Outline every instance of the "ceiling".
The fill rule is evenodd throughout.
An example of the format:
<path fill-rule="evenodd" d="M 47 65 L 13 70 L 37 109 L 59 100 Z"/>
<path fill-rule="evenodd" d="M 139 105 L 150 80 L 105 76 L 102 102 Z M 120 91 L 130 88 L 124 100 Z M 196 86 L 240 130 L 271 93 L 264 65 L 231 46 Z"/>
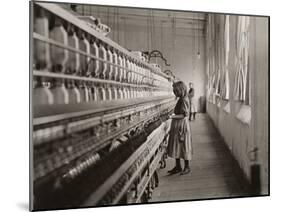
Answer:
<path fill-rule="evenodd" d="M 153 26 L 169 27 L 173 26 L 177 28 L 182 28 L 192 30 L 199 30 L 203 32 L 205 28 L 206 17 L 206 13 L 202 13 L 179 11 L 175 11 L 152 9 L 129 8 L 121 7 L 98 6 L 96 5 L 77 5 L 77 12 L 82 15 L 91 15 L 95 17 L 99 17 L 103 23 L 110 25 L 114 21 L 118 19 L 122 20 L 126 20 L 126 24 L 133 24 L 136 22 L 140 25 L 145 26 L 149 24 Z M 64 7 L 70 7 L 65 5 Z"/>

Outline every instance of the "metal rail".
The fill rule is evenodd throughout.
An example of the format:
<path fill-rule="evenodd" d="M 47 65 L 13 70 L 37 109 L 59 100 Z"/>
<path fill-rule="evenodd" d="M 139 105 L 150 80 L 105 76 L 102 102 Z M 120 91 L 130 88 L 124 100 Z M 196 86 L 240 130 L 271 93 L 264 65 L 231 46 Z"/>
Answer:
<path fill-rule="evenodd" d="M 34 112 L 34 116 L 33 123 L 34 126 L 62 120 L 67 119 L 98 113 L 108 114 L 113 112 L 117 110 L 124 110 L 132 107 L 145 105 L 148 104 L 153 104 L 154 106 L 172 101 L 176 98 L 169 96 L 162 96 L 164 97 L 142 98 L 135 99 L 128 101 L 129 100 L 109 101 L 88 103 L 83 105 L 76 104 L 72 105 L 48 106 L 35 108 Z"/>

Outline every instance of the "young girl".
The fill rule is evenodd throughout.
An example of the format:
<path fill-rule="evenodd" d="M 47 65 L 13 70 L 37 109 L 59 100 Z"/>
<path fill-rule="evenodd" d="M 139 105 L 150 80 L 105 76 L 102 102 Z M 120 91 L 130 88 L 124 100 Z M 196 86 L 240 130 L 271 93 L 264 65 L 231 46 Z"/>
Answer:
<path fill-rule="evenodd" d="M 174 169 L 167 171 L 171 174 L 175 174 L 181 172 L 181 174 L 188 174 L 190 171 L 189 161 L 192 159 L 192 145 L 191 132 L 189 122 L 189 115 L 190 107 L 189 102 L 187 98 L 187 87 L 181 80 L 173 84 L 173 91 L 175 96 L 179 98 L 174 110 L 174 115 L 171 116 L 172 120 L 167 151 L 169 157 L 175 158 L 176 161 Z M 180 159 L 184 159 L 185 163 L 184 169 L 181 168 Z"/>
<path fill-rule="evenodd" d="M 189 86 L 190 88 L 188 92 L 188 96 L 190 105 L 190 109 L 189 120 L 191 121 L 193 115 L 193 120 L 195 120 L 196 113 L 197 111 L 195 101 L 195 92 L 193 87 L 193 83 L 191 82 L 190 81 Z"/>

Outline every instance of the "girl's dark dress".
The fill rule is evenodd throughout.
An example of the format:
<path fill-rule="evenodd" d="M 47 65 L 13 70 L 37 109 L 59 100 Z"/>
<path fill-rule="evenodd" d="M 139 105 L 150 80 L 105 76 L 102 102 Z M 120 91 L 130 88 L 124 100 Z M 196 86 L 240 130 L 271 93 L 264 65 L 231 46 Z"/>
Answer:
<path fill-rule="evenodd" d="M 189 118 L 189 114 L 190 108 L 189 102 L 187 99 L 183 98 L 179 98 L 174 110 L 175 115 L 178 115 L 183 114 L 185 117 L 181 119 L 172 119 L 168 145 L 167 152 L 168 150 L 168 156 L 174 158 L 181 158 L 187 160 L 191 160 L 192 158 L 192 142 L 191 133 L 188 116 Z"/>

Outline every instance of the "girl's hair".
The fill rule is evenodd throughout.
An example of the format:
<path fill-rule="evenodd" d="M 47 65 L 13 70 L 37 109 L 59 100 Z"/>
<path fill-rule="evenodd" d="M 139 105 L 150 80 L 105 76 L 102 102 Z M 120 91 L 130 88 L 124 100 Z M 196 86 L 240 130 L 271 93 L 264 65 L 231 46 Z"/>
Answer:
<path fill-rule="evenodd" d="M 180 81 L 173 83 L 173 91 L 175 95 L 175 96 L 183 98 L 184 97 L 186 97 L 187 93 L 187 88 L 184 82 Z"/>

